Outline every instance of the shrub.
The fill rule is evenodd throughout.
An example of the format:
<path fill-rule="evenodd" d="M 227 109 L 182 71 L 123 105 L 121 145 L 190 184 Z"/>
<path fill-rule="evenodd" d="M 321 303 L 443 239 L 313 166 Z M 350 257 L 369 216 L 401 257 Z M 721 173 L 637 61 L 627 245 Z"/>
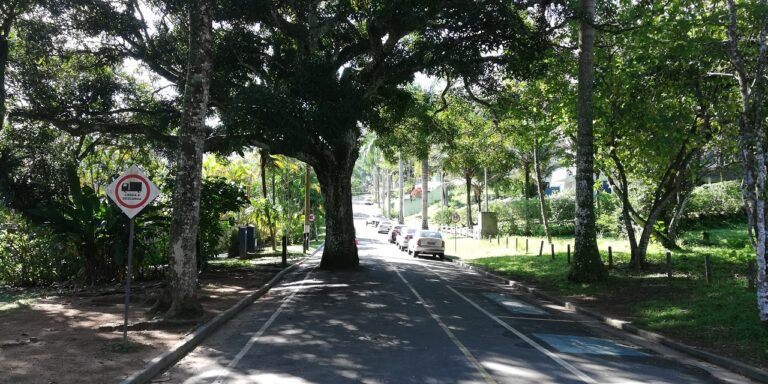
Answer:
<path fill-rule="evenodd" d="M 548 204 L 549 212 L 548 212 L 550 220 L 554 223 L 565 222 L 573 222 L 575 219 L 575 197 L 573 193 L 563 192 L 564 193 L 557 194 L 546 200 Z"/>
<path fill-rule="evenodd" d="M 596 228 L 599 234 L 606 236 L 617 236 L 625 231 L 624 225 L 621 221 L 621 212 L 620 199 L 614 194 L 600 192 L 596 196 Z"/>
<path fill-rule="evenodd" d="M 47 285 L 61 280 L 77 272 L 77 261 L 72 259 L 72 253 L 65 249 L 66 243 L 57 242 L 51 234 L 43 228 L 36 227 L 19 215 L 4 208 L 0 208 L 0 281 L 6 284 L 18 286 Z"/>
<path fill-rule="evenodd" d="M 708 184 L 696 187 L 693 191 L 686 210 L 685 216 L 688 226 L 695 221 L 702 223 L 710 222 L 719 223 L 725 221 L 744 221 L 745 215 L 742 203 L 740 185 L 738 181 L 727 181 L 725 182 Z"/>
<path fill-rule="evenodd" d="M 432 219 L 434 222 L 440 225 L 449 225 L 453 224 L 452 217 L 456 210 L 446 207 L 436 210 Z"/>

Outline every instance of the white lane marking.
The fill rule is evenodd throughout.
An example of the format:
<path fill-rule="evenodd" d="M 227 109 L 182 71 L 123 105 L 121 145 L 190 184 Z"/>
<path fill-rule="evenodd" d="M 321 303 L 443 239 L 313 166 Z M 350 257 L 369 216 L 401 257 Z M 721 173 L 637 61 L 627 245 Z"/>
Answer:
<path fill-rule="evenodd" d="M 450 339 L 459 349 L 467 359 L 478 371 L 483 377 L 486 383 L 491 384 L 496 384 L 496 382 L 474 356 L 453 333 L 432 309 L 428 306 L 423 298 L 407 280 L 402 275 L 397 268 L 393 268 L 396 273 L 416 297 L 429 314 L 438 324 Z"/>
<path fill-rule="evenodd" d="M 446 287 L 457 295 L 462 298 L 473 306 L 479 311 L 484 314 L 509 331 L 513 333 L 527 343 L 550 358 L 575 375 L 585 383 L 598 383 L 593 379 L 584 373 L 552 352 L 548 350 L 516 329 L 489 312 L 450 286 L 446 285 Z"/>
<path fill-rule="evenodd" d="M 215 384 L 222 384 L 227 380 L 229 373 L 230 373 L 264 333 L 272 324 L 277 319 L 280 314 L 292 300 L 294 296 L 298 293 L 309 279 L 309 277 L 319 265 L 314 267 L 305 276 L 300 285 L 296 286 L 292 293 L 286 298 L 278 308 L 262 326 L 248 341 L 245 345 L 227 366 L 226 368 L 226 372 L 216 378 L 213 382 Z"/>
<path fill-rule="evenodd" d="M 575 375 L 585 383 L 598 383 L 589 376 L 561 358 L 556 354 L 548 350 L 521 332 L 487 311 L 477 304 L 450 286 L 446 284 L 447 288 L 466 301 L 482 313 L 484 314 L 509 331 L 513 333 L 528 344 L 547 356 L 566 369 Z M 428 266 L 422 264 L 426 269 L 435 275 L 441 280 L 447 283 L 447 280 Z"/>

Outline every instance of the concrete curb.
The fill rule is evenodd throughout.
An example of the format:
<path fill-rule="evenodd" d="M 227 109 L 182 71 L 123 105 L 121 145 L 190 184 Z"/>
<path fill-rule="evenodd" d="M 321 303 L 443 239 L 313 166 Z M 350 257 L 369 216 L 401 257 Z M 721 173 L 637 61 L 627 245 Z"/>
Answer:
<path fill-rule="evenodd" d="M 216 316 L 205 324 L 199 327 L 193 332 L 177 343 L 168 350 L 153 359 L 141 370 L 136 372 L 127 378 L 120 382 L 120 384 L 144 384 L 150 382 L 154 377 L 167 369 L 189 353 L 207 337 L 240 312 L 271 289 L 275 285 L 288 273 L 307 260 L 317 254 L 323 247 L 322 245 L 310 255 L 284 269 L 277 274 L 268 282 L 256 291 L 249 294 L 243 298 L 230 308 Z"/>
<path fill-rule="evenodd" d="M 659 334 L 641 329 L 625 321 L 608 317 L 592 310 L 581 307 L 570 302 L 543 292 L 536 288 L 530 287 L 513 280 L 497 275 L 479 267 L 470 265 L 460 260 L 452 259 L 451 261 L 467 269 L 476 271 L 483 275 L 520 289 L 533 295 L 552 302 L 574 311 L 596 319 L 611 327 L 634 334 L 650 341 L 656 342 L 671 348 L 745 376 L 762 383 L 768 383 L 768 372 L 741 362 L 692 347 L 671 339 Z"/>

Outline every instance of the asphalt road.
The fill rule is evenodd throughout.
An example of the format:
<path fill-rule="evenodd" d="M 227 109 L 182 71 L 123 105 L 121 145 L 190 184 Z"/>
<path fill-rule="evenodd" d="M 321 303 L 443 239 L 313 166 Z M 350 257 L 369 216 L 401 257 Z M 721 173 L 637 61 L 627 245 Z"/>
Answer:
<path fill-rule="evenodd" d="M 361 266 L 357 271 L 329 272 L 317 269 L 320 257 L 316 256 L 291 273 L 265 296 L 240 314 L 157 380 L 166 383 L 630 383 L 718 383 L 707 371 L 679 359 L 662 356 L 653 350 L 643 348 L 581 317 L 569 314 L 450 263 L 428 258 L 413 258 L 398 250 L 361 221 L 357 221 Z"/>

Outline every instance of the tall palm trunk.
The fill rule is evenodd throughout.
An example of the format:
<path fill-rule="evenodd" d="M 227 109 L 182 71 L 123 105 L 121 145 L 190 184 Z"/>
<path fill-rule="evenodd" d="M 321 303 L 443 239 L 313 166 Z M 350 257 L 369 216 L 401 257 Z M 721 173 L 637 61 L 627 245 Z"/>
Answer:
<path fill-rule="evenodd" d="M 380 185 L 379 176 L 379 170 L 378 166 L 374 165 L 373 169 L 374 187 L 374 197 L 377 207 L 381 207 L 380 197 L 379 192 L 379 183 Z"/>
<path fill-rule="evenodd" d="M 467 228 L 472 231 L 473 226 L 472 217 L 471 200 L 472 178 L 472 173 L 465 171 L 466 200 L 466 212 Z"/>
<path fill-rule="evenodd" d="M 594 30 L 595 0 L 580 0 L 581 16 L 579 38 L 579 62 L 577 112 L 576 163 L 576 205 L 574 261 L 568 276 L 570 280 L 578 282 L 591 282 L 601 280 L 607 277 L 607 271 L 601 260 L 596 240 L 596 231 L 593 194 L 594 160 L 593 114 L 594 36 Z"/>
<path fill-rule="evenodd" d="M 386 183 L 385 190 L 386 206 L 385 210 L 386 216 L 389 220 L 391 217 L 391 190 L 392 178 L 392 174 L 388 169 L 386 172 Z"/>
<path fill-rule="evenodd" d="M 445 181 L 446 172 L 445 171 L 441 169 L 440 175 L 441 185 L 441 204 L 443 208 L 447 207 L 448 205 L 448 193 Z"/>
<path fill-rule="evenodd" d="M 267 161 L 269 154 L 262 150 L 261 156 L 260 167 L 260 173 L 262 188 L 262 196 L 266 203 L 267 202 L 268 196 L 267 192 L 266 173 L 266 169 Z M 269 207 L 265 205 L 264 209 L 264 213 L 267 220 L 267 224 L 270 236 L 270 241 L 273 252 L 276 250 L 275 231 L 270 212 Z"/>

